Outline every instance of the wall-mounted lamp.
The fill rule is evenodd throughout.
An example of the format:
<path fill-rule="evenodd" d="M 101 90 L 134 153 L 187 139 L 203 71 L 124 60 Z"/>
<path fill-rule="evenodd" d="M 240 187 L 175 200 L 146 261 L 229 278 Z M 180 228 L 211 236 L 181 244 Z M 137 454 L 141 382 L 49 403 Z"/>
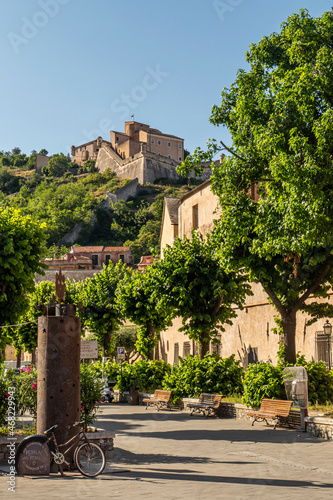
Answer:
<path fill-rule="evenodd" d="M 326 320 L 325 324 L 324 324 L 323 328 L 325 335 L 330 336 L 331 336 L 332 332 L 332 326 L 329 322 L 329 320 Z"/>

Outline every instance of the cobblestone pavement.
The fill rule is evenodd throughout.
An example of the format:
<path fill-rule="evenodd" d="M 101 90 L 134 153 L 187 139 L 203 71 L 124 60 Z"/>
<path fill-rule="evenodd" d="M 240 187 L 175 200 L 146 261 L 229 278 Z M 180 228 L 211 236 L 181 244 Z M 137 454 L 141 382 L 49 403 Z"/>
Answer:
<path fill-rule="evenodd" d="M 114 456 L 108 460 L 108 466 L 102 475 L 94 479 L 85 478 L 78 474 L 69 474 L 65 479 L 56 474 L 46 478 L 16 477 L 16 493 L 7 491 L 7 478 L 4 471 L 0 477 L 0 498 L 20 500 L 48 500 L 68 498 L 73 499 L 134 499 L 138 498 L 153 499 L 227 499 L 238 500 L 260 498 L 264 500 L 285 499 L 333 499 L 333 442 L 322 440 L 294 430 L 278 429 L 274 430 L 258 422 L 253 428 L 248 421 L 228 419 L 206 419 L 201 416 L 191 416 L 184 412 L 146 410 L 141 406 L 113 404 L 102 406 L 98 419 L 98 426 L 116 433 Z M 0 470 L 6 471 L 6 464 L 2 461 Z"/>

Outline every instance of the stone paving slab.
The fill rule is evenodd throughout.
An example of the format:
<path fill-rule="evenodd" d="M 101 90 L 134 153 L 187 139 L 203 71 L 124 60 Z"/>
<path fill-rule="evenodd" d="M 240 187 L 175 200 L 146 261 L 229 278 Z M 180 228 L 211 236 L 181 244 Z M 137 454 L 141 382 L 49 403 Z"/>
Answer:
<path fill-rule="evenodd" d="M 213 498 L 238 500 L 260 498 L 264 500 L 287 499 L 333 499 L 333 441 L 325 441 L 295 430 L 274 429 L 258 422 L 253 428 L 250 422 L 240 420 L 207 418 L 200 416 L 190 416 L 186 412 L 146 410 L 140 406 L 112 404 L 102 406 L 98 417 L 97 426 L 116 433 L 115 448 L 112 459 L 108 459 L 106 472 L 94 479 L 85 478 L 75 472 L 63 478 L 53 474 L 49 477 L 17 477 L 15 494 L 7 491 L 6 477 L 3 473 L 0 477 L 0 499 L 30 500 L 70 498 L 91 499 L 130 499 L 135 498 L 176 500 L 181 499 L 201 500 Z M 7 465 L 1 462 L 0 469 Z"/>

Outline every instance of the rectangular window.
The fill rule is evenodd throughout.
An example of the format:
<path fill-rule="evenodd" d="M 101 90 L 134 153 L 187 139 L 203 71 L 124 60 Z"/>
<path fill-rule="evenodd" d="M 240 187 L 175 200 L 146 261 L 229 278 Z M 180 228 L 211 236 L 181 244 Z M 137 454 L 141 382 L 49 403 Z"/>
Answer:
<path fill-rule="evenodd" d="M 174 364 L 179 364 L 179 343 L 175 343 L 174 346 Z"/>
<path fill-rule="evenodd" d="M 316 341 L 316 362 L 324 362 L 329 370 L 332 368 L 332 349 L 331 336 L 326 334 L 321 331 L 316 332 L 315 343 Z"/>
<path fill-rule="evenodd" d="M 171 147 L 171 143 L 169 141 L 168 143 L 168 147 Z"/>
<path fill-rule="evenodd" d="M 192 229 L 193 227 L 195 229 L 199 227 L 198 214 L 198 204 L 197 204 L 192 207 Z"/>
<path fill-rule="evenodd" d="M 153 145 L 154 143 L 154 139 L 152 137 L 151 142 Z"/>
<path fill-rule="evenodd" d="M 182 161 L 182 159 L 183 158 L 179 157 L 179 161 Z"/>
<path fill-rule="evenodd" d="M 158 141 L 158 145 L 161 145 L 161 141 L 159 139 Z"/>
<path fill-rule="evenodd" d="M 106 256 L 105 254 L 105 261 L 106 265 L 109 265 L 110 259 L 111 256 L 107 254 Z"/>
<path fill-rule="evenodd" d="M 168 158 L 171 159 L 172 158 L 171 155 L 168 155 Z"/>
<path fill-rule="evenodd" d="M 99 264 L 99 262 L 98 255 L 92 255 L 92 263 L 94 266 L 98 266 Z"/>
<path fill-rule="evenodd" d="M 190 346 L 190 342 L 188 341 L 183 343 L 183 358 L 184 358 L 190 355 L 191 348 Z"/>
<path fill-rule="evenodd" d="M 125 260 L 125 256 L 122 254 L 119 255 L 119 260 L 123 262 L 123 264 Z"/>
<path fill-rule="evenodd" d="M 182 145 L 180 143 L 179 145 L 179 149 L 182 149 Z"/>
<path fill-rule="evenodd" d="M 258 348 L 249 347 L 248 352 L 248 364 L 255 363 L 259 362 L 258 361 Z"/>
<path fill-rule="evenodd" d="M 221 356 L 221 335 L 216 336 L 216 340 L 217 340 L 220 342 L 216 344 L 211 343 L 211 352 L 212 354 L 215 353 L 219 356 Z"/>

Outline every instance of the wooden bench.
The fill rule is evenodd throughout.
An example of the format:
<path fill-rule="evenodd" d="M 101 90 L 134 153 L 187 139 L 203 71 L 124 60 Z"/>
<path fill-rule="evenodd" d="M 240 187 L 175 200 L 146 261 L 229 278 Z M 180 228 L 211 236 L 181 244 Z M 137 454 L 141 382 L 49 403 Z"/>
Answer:
<path fill-rule="evenodd" d="M 187 406 L 192 409 L 190 415 L 193 415 L 194 412 L 202 412 L 207 418 L 210 414 L 214 414 L 216 417 L 216 412 L 220 406 L 221 400 L 224 395 L 219 395 L 204 393 L 200 394 L 199 403 L 189 403 Z"/>
<path fill-rule="evenodd" d="M 151 405 L 157 407 L 158 412 L 162 407 L 170 408 L 169 405 L 170 400 L 171 396 L 171 391 L 161 390 L 155 390 L 154 394 L 152 398 L 143 399 L 143 403 L 146 403 L 146 411 L 149 405 Z"/>
<path fill-rule="evenodd" d="M 266 421 L 267 426 L 268 424 L 267 419 L 275 420 L 274 430 L 281 421 L 289 416 L 293 402 L 293 401 L 280 400 L 268 399 L 263 399 L 261 403 L 260 409 L 258 411 L 248 412 L 248 416 L 254 417 L 254 420 L 252 422 L 252 427 L 255 421 L 261 420 L 262 421 Z"/>

